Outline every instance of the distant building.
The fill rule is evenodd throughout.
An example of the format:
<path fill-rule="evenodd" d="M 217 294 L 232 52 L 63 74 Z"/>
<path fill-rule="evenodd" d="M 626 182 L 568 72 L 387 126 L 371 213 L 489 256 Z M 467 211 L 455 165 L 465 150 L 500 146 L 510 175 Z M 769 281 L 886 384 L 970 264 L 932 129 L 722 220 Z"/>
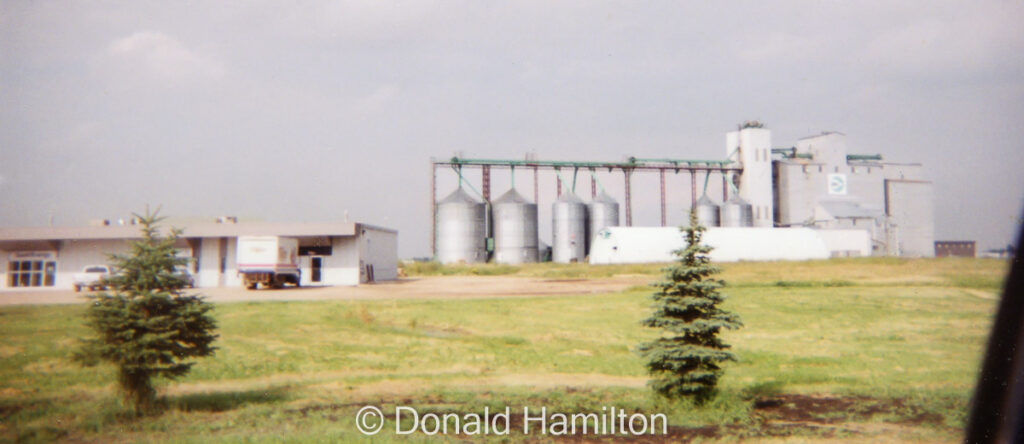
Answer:
<path fill-rule="evenodd" d="M 713 247 L 712 258 L 718 261 L 753 260 L 797 260 L 836 257 L 881 256 L 930 257 L 935 255 L 932 183 L 925 178 L 921 164 L 888 162 L 879 154 L 849 154 L 844 134 L 829 132 L 801 139 L 791 148 L 772 148 L 770 131 L 758 122 L 745 122 L 735 131 L 727 132 L 725 151 L 729 162 L 743 166 L 742 171 L 725 173 L 721 206 L 704 196 L 703 201 L 695 202 L 698 214 L 719 212 L 720 218 L 710 217 L 704 224 L 710 226 L 706 242 Z M 672 259 L 671 251 L 682 246 L 679 230 L 641 227 L 612 227 L 599 232 L 590 253 L 590 263 L 628 263 L 668 261 Z M 725 215 L 734 207 L 740 208 L 740 223 L 728 226 Z"/>
<path fill-rule="evenodd" d="M 953 256 L 960 257 L 976 257 L 976 241 L 935 241 L 935 257 L 949 257 Z"/>
<path fill-rule="evenodd" d="M 238 236 L 281 236 L 298 238 L 301 285 L 356 285 L 374 280 L 394 280 L 397 276 L 397 231 L 360 223 L 293 224 L 239 223 L 233 218 L 219 218 L 218 222 L 186 225 L 177 245 L 181 255 L 192 258 L 191 269 L 198 287 L 221 287 L 242 286 L 235 264 Z M 129 252 L 129 241 L 140 238 L 139 226 L 130 225 L 111 225 L 101 222 L 82 227 L 0 228 L 0 260 L 5 262 L 0 270 L 0 288 L 43 287 L 71 289 L 73 275 L 88 265 L 109 263 L 108 254 L 124 254 Z"/>
<path fill-rule="evenodd" d="M 848 153 L 845 135 L 835 132 L 827 132 L 820 135 L 800 139 L 793 148 L 773 149 L 774 158 L 771 163 L 772 205 L 774 227 L 809 227 L 821 229 L 861 229 L 870 232 L 873 255 L 927 257 L 935 255 L 932 183 L 925 178 L 920 164 L 885 162 L 879 154 L 865 155 Z M 750 165 L 760 166 L 764 162 L 744 163 L 741 197 Z M 757 188 L 764 189 L 759 178 Z"/>

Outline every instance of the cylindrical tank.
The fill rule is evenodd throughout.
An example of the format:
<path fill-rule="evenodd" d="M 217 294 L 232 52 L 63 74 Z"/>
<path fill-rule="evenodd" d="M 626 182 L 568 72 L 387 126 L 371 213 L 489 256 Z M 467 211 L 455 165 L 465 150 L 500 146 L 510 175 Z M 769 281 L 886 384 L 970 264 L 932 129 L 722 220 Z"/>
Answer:
<path fill-rule="evenodd" d="M 588 255 L 594 238 L 602 229 L 619 225 L 619 204 L 611 197 L 603 191 L 591 201 L 588 206 L 588 242 L 586 247 Z"/>
<path fill-rule="evenodd" d="M 538 261 L 538 232 L 537 205 L 529 202 L 512 188 L 492 203 L 495 250 L 495 262 L 505 264 L 533 263 Z"/>
<path fill-rule="evenodd" d="M 552 227 L 553 231 L 552 244 L 552 261 L 560 263 L 583 262 L 586 254 L 586 234 L 587 227 L 586 223 L 587 207 L 577 196 L 570 192 L 565 192 L 552 205 Z"/>
<path fill-rule="evenodd" d="M 734 194 L 731 198 L 720 207 L 720 223 L 722 227 L 751 227 L 753 224 L 753 210 L 751 205 L 737 195 Z"/>
<path fill-rule="evenodd" d="M 459 188 L 448 196 L 437 203 L 437 219 L 436 248 L 437 260 L 445 264 L 462 262 L 469 263 L 477 263 L 486 262 L 487 258 L 486 249 L 486 206 L 466 193 L 463 189 Z"/>
<path fill-rule="evenodd" d="M 720 226 L 720 207 L 716 204 L 705 194 L 697 200 L 695 208 L 698 223 L 705 227 L 716 227 Z"/>

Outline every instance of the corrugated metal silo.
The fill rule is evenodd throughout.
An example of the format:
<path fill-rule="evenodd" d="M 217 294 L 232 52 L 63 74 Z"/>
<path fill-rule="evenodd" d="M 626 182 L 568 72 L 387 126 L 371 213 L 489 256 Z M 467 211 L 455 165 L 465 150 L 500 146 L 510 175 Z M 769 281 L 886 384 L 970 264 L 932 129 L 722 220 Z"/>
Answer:
<path fill-rule="evenodd" d="M 486 235 L 486 208 L 484 203 L 477 201 L 460 187 L 448 196 L 437 203 L 437 219 L 436 248 L 437 260 L 445 264 L 462 262 L 469 263 L 477 263 L 486 262 L 487 258 L 485 241 Z"/>
<path fill-rule="evenodd" d="M 495 262 L 505 264 L 533 263 L 538 261 L 538 232 L 537 205 L 529 202 L 512 188 L 492 203 L 495 247 Z"/>
<path fill-rule="evenodd" d="M 722 227 L 749 227 L 753 226 L 753 209 L 751 205 L 734 193 L 732 197 L 720 207 L 720 223 Z"/>
<path fill-rule="evenodd" d="M 552 250 L 552 261 L 560 263 L 581 262 L 585 259 L 586 251 L 586 234 L 587 227 L 586 223 L 587 207 L 577 196 L 570 192 L 566 192 L 552 204 L 553 229 Z"/>
<path fill-rule="evenodd" d="M 588 242 L 586 247 L 588 253 L 594 237 L 604 228 L 619 225 L 619 204 L 611 197 L 603 191 L 591 201 L 588 206 L 588 215 L 589 219 L 588 226 Z"/>
<path fill-rule="evenodd" d="M 698 223 L 706 227 L 716 227 L 720 226 L 720 207 L 716 204 L 705 194 L 697 200 L 695 208 Z"/>

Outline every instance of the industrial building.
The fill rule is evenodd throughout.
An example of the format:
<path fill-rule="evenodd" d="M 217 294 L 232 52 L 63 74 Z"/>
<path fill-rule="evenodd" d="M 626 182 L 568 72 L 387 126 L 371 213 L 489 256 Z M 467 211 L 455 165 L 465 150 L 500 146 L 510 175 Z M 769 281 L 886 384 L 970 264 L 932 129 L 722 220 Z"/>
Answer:
<path fill-rule="evenodd" d="M 932 184 L 924 178 L 921 164 L 885 162 L 880 155 L 850 154 L 847 149 L 846 136 L 835 132 L 828 132 L 820 135 L 800 139 L 793 148 L 775 150 L 777 158 L 772 161 L 773 224 L 780 227 L 803 226 L 825 229 L 863 229 L 871 234 L 872 252 L 876 255 L 922 257 L 934 256 L 934 233 Z"/>
<path fill-rule="evenodd" d="M 464 159 L 432 160 L 433 256 L 442 263 L 495 261 L 501 263 L 532 262 L 547 257 L 537 234 L 538 171 L 552 171 L 557 178 L 557 198 L 551 204 L 552 225 L 550 259 L 556 262 L 624 263 L 670 261 L 672 250 L 679 247 L 679 230 L 632 226 L 631 176 L 642 173 L 660 174 L 661 226 L 666 226 L 666 173 L 689 173 L 690 208 L 696 212 L 700 223 L 709 227 L 708 242 L 719 250 L 718 260 L 806 259 L 875 255 L 915 257 L 935 256 L 932 188 L 920 164 L 887 162 L 881 155 L 848 153 L 845 134 L 828 132 L 798 140 L 794 147 L 772 147 L 771 132 L 758 122 L 745 122 L 726 136 L 724 160 L 648 159 L 631 157 L 624 162 Z M 624 178 L 623 224 L 619 223 L 620 204 L 603 192 L 598 193 L 596 172 L 620 172 Z M 491 169 L 509 169 L 513 188 L 499 200 L 490 201 Z M 438 168 L 451 168 L 459 177 L 459 188 L 438 202 L 436 179 Z M 533 172 L 533 202 L 528 201 L 515 190 L 514 177 L 516 169 Z M 587 203 L 575 193 L 578 174 L 591 176 L 591 199 Z M 481 169 L 480 193 L 463 177 L 464 168 Z M 712 177 L 721 182 L 721 194 L 708 192 Z M 537 245 L 537 256 L 527 251 Z M 466 193 L 464 185 L 477 195 Z"/>
<path fill-rule="evenodd" d="M 236 265 L 236 250 L 239 236 L 278 236 L 298 239 L 298 262 L 301 274 L 301 285 L 354 285 L 374 281 L 397 279 L 397 231 L 360 223 L 286 224 L 256 223 L 238 223 L 235 218 L 225 217 L 216 222 L 175 226 L 184 230 L 176 246 L 180 255 L 191 258 L 191 270 L 197 287 L 233 287 L 242 285 Z M 89 265 L 109 263 L 108 254 L 125 254 L 129 252 L 129 242 L 141 238 L 139 227 L 131 223 L 117 224 L 102 221 L 90 226 L 68 227 L 0 228 L 0 255 L 6 262 L 0 272 L 0 284 L 4 288 L 71 288 L 73 275 Z"/>

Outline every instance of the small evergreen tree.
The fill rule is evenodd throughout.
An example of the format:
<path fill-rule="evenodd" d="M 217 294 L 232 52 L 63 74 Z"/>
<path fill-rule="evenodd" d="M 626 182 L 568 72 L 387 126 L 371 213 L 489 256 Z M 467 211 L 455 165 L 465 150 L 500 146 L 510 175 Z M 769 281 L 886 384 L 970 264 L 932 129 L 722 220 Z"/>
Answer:
<path fill-rule="evenodd" d="M 664 269 L 664 280 L 653 284 L 658 289 L 653 295 L 655 312 L 642 323 L 648 327 L 663 329 L 664 335 L 652 341 L 640 345 L 639 352 L 647 361 L 647 367 L 653 379 L 648 383 L 657 393 L 667 398 L 692 397 L 699 406 L 714 397 L 716 384 L 722 372 L 721 363 L 735 360 L 735 355 L 726 350 L 731 347 L 719 338 L 721 329 L 736 329 L 742 326 L 738 316 L 718 307 L 725 298 L 718 290 L 724 286 L 724 281 L 711 278 L 719 269 L 711 264 L 707 255 L 712 249 L 701 241 L 705 228 L 697 223 L 696 213 L 691 210 L 689 226 L 680 228 L 685 234 L 686 246 L 674 252 L 678 259 L 677 263 Z"/>
<path fill-rule="evenodd" d="M 182 294 L 186 282 L 177 268 L 187 264 L 188 259 L 176 257 L 174 245 L 182 230 L 172 229 L 169 236 L 161 237 L 156 223 L 163 219 L 147 210 L 145 217 L 136 215 L 140 222 L 143 239 L 131 243 L 131 254 L 110 256 L 117 272 L 105 282 L 111 291 L 89 296 L 91 300 L 87 313 L 87 323 L 97 335 L 85 340 L 74 358 L 89 367 L 101 360 L 113 363 L 118 369 L 118 383 L 127 403 L 132 405 L 136 416 L 151 411 L 155 404 L 154 377 L 176 378 L 186 374 L 193 365 L 189 358 L 213 355 L 216 324 L 210 313 L 212 305 L 204 302 L 201 296 Z"/>

